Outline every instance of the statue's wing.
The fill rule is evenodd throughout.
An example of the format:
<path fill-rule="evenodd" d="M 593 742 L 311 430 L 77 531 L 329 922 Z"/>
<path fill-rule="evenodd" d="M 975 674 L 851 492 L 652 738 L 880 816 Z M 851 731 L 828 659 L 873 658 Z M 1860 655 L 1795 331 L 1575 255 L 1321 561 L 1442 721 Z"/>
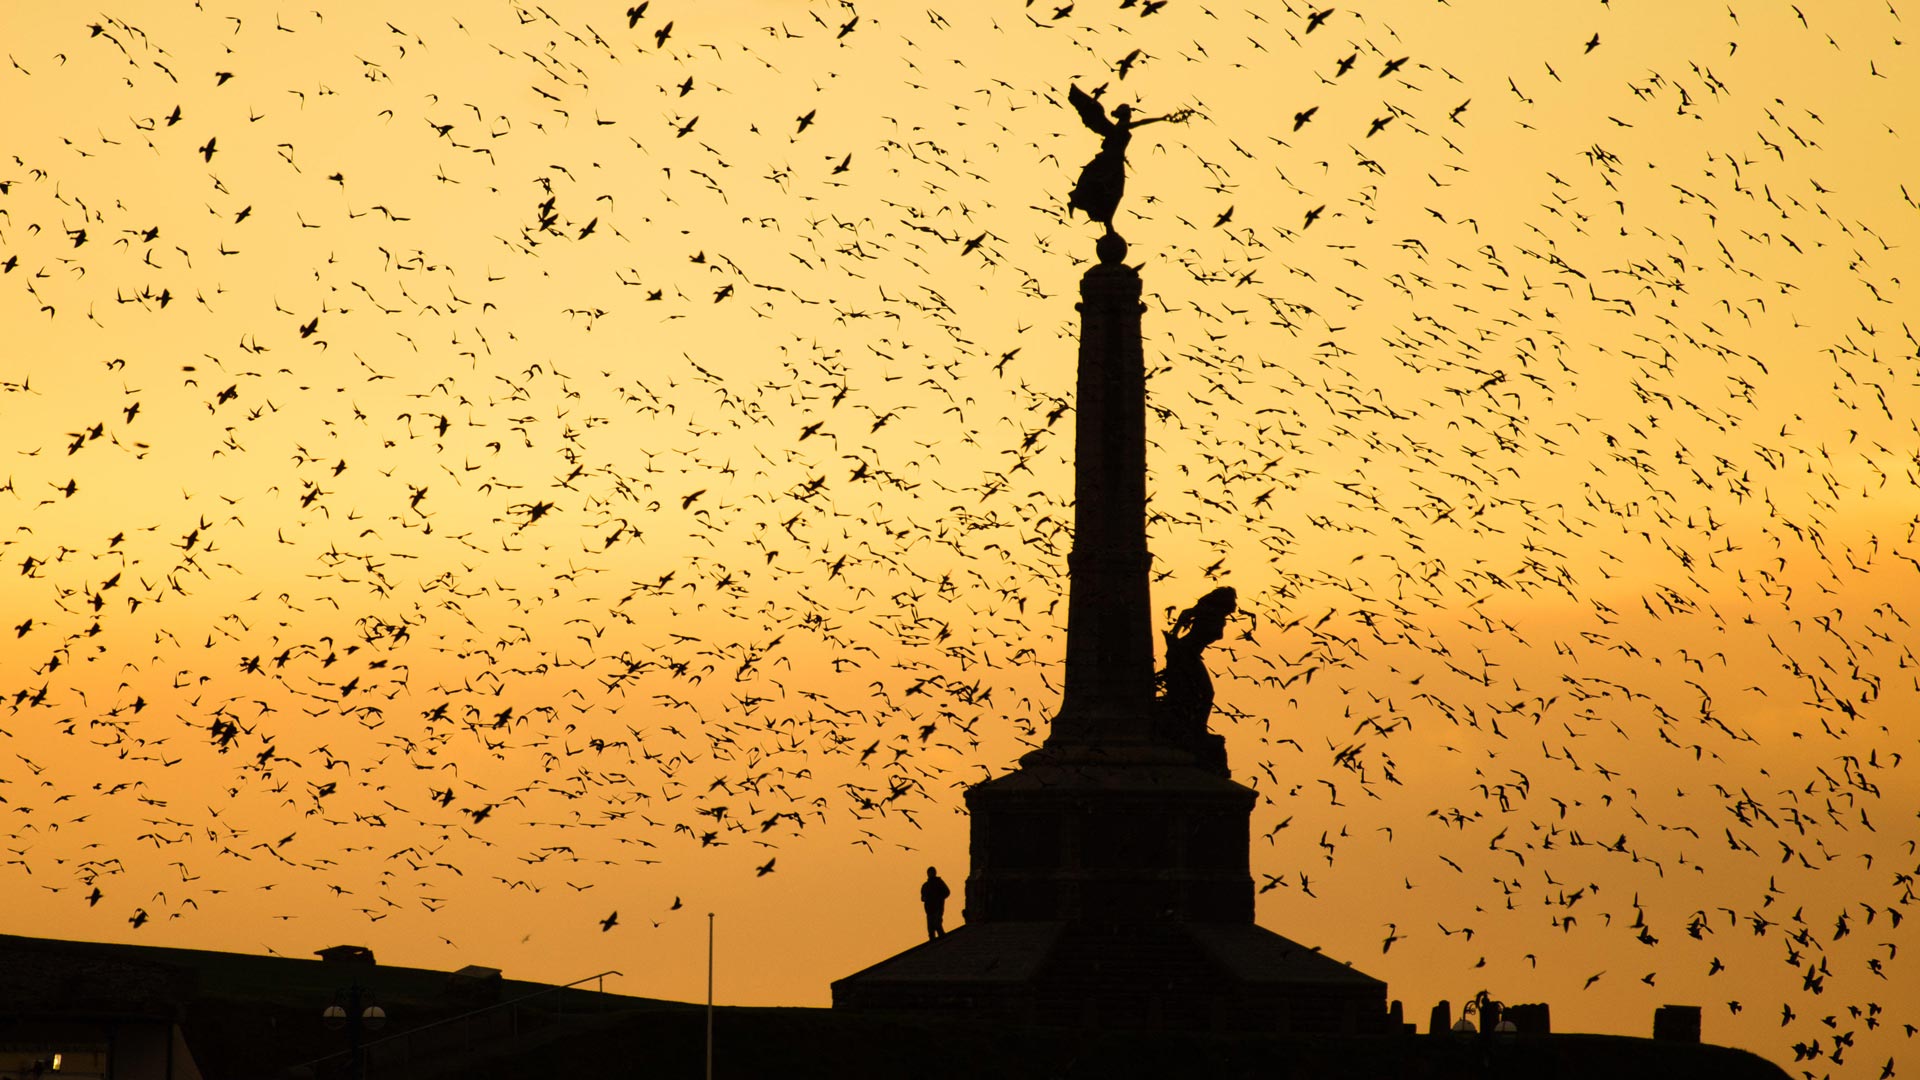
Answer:
<path fill-rule="evenodd" d="M 1105 111 L 1095 99 L 1078 89 L 1077 85 L 1070 85 L 1068 96 L 1070 102 L 1079 114 L 1085 126 L 1104 137 L 1112 133 L 1115 127 Z"/>

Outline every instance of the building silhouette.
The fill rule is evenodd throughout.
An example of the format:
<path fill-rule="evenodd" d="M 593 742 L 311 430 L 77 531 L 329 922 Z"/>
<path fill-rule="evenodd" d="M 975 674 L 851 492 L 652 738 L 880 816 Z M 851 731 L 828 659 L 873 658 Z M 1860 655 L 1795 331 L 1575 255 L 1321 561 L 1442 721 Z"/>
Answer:
<path fill-rule="evenodd" d="M 599 993 L 595 977 L 572 987 L 504 980 L 496 969 L 476 967 L 450 972 L 368 963 L 0 936 L 0 1076 L 67 1076 L 146 1080 L 333 1080 L 353 1074 L 342 1033 L 325 1022 L 323 1009 L 351 984 L 385 1006 L 390 1023 L 366 1043 L 362 1068 L 369 1080 L 512 1080 L 580 1076 L 701 1076 L 706 1016 L 700 1005 Z M 1383 1037 L 1051 1027 L 929 1012 L 721 1006 L 715 1027 L 714 1076 L 822 1080 L 903 1075 L 939 1080 L 992 1076 L 1020 1080 L 1112 1080 L 1123 1077 L 1314 1077 L 1327 1080 L 1506 1076 L 1588 1080 L 1632 1075 L 1637 1080 L 1785 1080 L 1785 1071 L 1746 1052 L 1691 1042 L 1521 1030 L 1507 1040 L 1445 1033 Z"/>

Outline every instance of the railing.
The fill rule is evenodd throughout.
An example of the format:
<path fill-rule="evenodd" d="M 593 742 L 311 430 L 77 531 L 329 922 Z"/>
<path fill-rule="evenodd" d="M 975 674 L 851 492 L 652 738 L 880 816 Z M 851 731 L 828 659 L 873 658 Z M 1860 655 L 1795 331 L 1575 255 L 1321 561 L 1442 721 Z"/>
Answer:
<path fill-rule="evenodd" d="M 475 1028 L 479 1027 L 479 1041 L 516 1037 L 521 1031 L 521 1007 L 532 1000 L 550 995 L 562 995 L 589 982 L 595 982 L 595 1012 L 604 1009 L 604 977 L 623 973 L 610 969 L 566 984 L 547 987 L 509 1000 L 488 1005 L 361 1044 L 362 1060 L 370 1068 L 377 1063 L 410 1065 L 423 1035 L 430 1041 L 429 1050 L 444 1052 L 451 1049 L 470 1049 L 475 1043 Z M 316 1076 L 318 1067 L 350 1057 L 351 1049 L 340 1051 L 289 1067 L 281 1075 Z M 475 1024 L 480 1018 L 500 1013 L 507 1010 L 507 1025 L 503 1028 L 496 1023 Z M 563 995 L 556 1002 L 555 1015 L 566 1016 L 566 1001 Z"/>

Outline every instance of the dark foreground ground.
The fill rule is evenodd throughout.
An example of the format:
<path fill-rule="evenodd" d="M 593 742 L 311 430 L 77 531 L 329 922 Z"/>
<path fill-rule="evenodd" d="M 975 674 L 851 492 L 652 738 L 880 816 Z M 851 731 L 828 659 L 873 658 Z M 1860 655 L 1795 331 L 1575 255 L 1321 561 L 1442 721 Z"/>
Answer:
<path fill-rule="evenodd" d="M 320 1012 L 354 986 L 388 1015 L 383 1027 L 365 1034 L 365 1076 L 372 1080 L 699 1078 L 704 1075 L 707 1018 L 702 1007 L 503 980 L 480 985 L 438 971 L 275 957 L 0 937 L 0 1025 L 19 1038 L 41 1024 L 81 1017 L 157 1017 L 177 1022 L 205 1080 L 332 1080 L 350 1076 L 346 1031 L 323 1024 Z M 974 1022 L 814 1009 L 733 1007 L 716 1010 L 713 1075 L 718 1080 L 883 1080 L 1087 1080 L 1141 1077 L 1210 1080 L 1314 1078 L 1551 1078 L 1555 1080 L 1785 1080 L 1787 1073 L 1752 1054 L 1724 1048 L 1599 1035 L 1520 1036 L 1493 1044 L 1456 1036 L 1322 1037 L 1192 1035 L 999 1028 Z"/>
<path fill-rule="evenodd" d="M 1732 1049 L 1598 1035 L 1523 1036 L 1491 1047 L 1446 1036 L 1312 1038 L 1268 1036 L 1182 1036 L 1037 1030 L 1009 1031 L 960 1022 L 934 1022 L 907 1017 L 853 1016 L 813 1009 L 722 1009 L 717 1012 L 714 1039 L 715 1076 L 793 1080 L 906 1077 L 927 1080 L 991 1077 L 1018 1080 L 1158 1077 L 1282 1080 L 1286 1078 L 1630 1078 L 1634 1080 L 1780 1080 L 1788 1074 L 1754 1055 Z M 590 1076 L 701 1077 L 706 1019 L 700 1010 L 657 1009 L 599 1017 L 566 1031 L 554 1029 L 494 1047 L 482 1058 L 445 1061 L 438 1070 L 415 1074 L 424 1078 Z"/>

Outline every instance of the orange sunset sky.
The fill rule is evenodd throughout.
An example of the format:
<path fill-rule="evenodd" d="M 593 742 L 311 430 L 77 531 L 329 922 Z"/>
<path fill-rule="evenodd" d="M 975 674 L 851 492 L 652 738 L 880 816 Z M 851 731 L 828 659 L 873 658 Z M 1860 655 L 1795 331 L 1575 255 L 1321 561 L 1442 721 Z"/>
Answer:
<path fill-rule="evenodd" d="M 1412 0 L 1332 6 L 1139 0 L 967 4 L 653 0 L 646 4 L 233 5 L 207 1 L 0 9 L 0 588 L 0 773 L 9 933 L 300 955 L 346 941 L 396 963 L 562 981 L 613 968 L 623 994 L 701 997 L 711 911 L 722 1003 L 826 1005 L 828 983 L 914 943 L 924 866 L 965 879 L 964 786 L 1012 767 L 1057 707 L 1071 522 L 1074 299 L 1098 229 L 1063 204 L 1098 140 L 1065 103 L 1069 85 L 1184 120 L 1138 131 L 1117 223 L 1145 280 L 1154 605 L 1169 615 L 1219 583 L 1237 588 L 1244 612 L 1210 656 L 1235 777 L 1259 790 L 1252 854 L 1261 923 L 1384 978 L 1416 1019 L 1438 998 L 1551 1002 L 1556 1029 L 1645 1034 L 1658 1004 L 1703 1005 L 1705 1036 L 1822 1076 L 1920 1069 L 1912 940 L 1920 600 L 1920 341 L 1907 280 L 1920 271 L 1920 101 L 1901 3 Z"/>

